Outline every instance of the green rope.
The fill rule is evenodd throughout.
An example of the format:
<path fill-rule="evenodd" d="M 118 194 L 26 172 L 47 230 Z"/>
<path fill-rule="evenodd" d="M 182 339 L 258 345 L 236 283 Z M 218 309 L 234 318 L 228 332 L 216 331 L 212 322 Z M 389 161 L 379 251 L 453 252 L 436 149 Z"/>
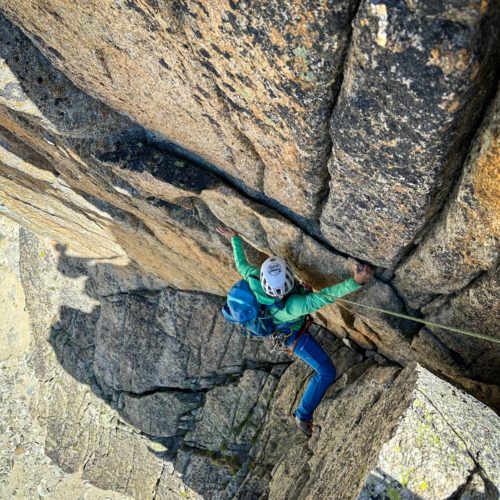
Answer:
<path fill-rule="evenodd" d="M 497 343 L 500 343 L 500 338 L 495 338 L 485 335 L 473 332 L 468 331 L 458 328 L 448 326 L 422 319 L 413 317 L 405 314 L 394 312 L 372 306 L 367 305 L 344 299 L 335 299 L 339 302 L 343 302 L 362 307 L 375 311 L 387 314 L 401 318 L 424 324 L 428 326 L 435 327 L 447 330 L 469 336 Z M 322 295 L 330 296 L 326 294 Z"/>

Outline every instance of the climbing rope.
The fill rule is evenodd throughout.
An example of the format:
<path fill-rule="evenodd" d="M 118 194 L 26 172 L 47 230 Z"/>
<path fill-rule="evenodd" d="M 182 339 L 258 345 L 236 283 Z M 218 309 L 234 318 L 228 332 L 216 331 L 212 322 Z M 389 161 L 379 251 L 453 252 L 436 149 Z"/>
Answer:
<path fill-rule="evenodd" d="M 500 343 L 500 338 L 496 338 L 478 333 L 467 331 L 462 329 L 441 324 L 418 318 L 401 313 L 390 311 L 380 308 L 359 303 L 345 299 L 336 299 L 337 302 L 342 302 L 350 304 L 386 314 L 420 323 L 429 326 L 439 328 L 461 334 L 489 341 L 496 343 Z M 327 294 L 322 294 L 331 297 L 333 297 Z"/>

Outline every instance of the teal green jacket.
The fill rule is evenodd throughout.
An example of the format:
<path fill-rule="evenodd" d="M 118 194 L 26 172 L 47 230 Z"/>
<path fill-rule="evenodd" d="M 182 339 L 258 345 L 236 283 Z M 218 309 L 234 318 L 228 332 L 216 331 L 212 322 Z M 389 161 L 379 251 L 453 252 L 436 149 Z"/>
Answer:
<path fill-rule="evenodd" d="M 281 309 L 277 306 L 270 308 L 270 312 L 273 316 L 273 321 L 276 326 L 285 323 L 293 322 L 291 326 L 293 331 L 300 329 L 303 323 L 305 316 L 314 312 L 326 305 L 335 302 L 336 299 L 351 293 L 361 288 L 361 286 L 355 282 L 353 277 L 338 284 L 327 287 L 317 292 L 312 292 L 302 291 L 298 293 L 293 293 L 287 298 L 285 306 Z M 255 295 L 259 303 L 269 306 L 275 304 L 276 299 L 267 295 L 260 284 L 260 270 L 248 263 L 244 252 L 241 238 L 238 236 L 233 236 L 231 240 L 237 271 L 247 282 Z"/>

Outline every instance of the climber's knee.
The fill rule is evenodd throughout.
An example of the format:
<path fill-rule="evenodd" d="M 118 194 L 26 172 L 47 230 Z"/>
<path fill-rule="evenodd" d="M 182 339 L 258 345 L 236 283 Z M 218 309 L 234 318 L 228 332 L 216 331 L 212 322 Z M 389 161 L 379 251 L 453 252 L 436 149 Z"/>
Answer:
<path fill-rule="evenodd" d="M 325 382 L 329 382 L 329 386 L 335 381 L 336 377 L 336 370 L 334 365 L 328 357 L 318 368 L 318 373 Z"/>

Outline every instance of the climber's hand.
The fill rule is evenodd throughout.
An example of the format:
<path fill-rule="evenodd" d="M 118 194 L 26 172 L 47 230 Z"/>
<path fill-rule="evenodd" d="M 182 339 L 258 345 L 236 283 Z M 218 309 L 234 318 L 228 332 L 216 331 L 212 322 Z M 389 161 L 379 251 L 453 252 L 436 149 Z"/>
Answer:
<path fill-rule="evenodd" d="M 374 271 L 371 267 L 366 264 L 361 264 L 357 263 L 354 270 L 354 279 L 356 283 L 361 285 L 367 283 L 373 277 Z"/>
<path fill-rule="evenodd" d="M 230 239 L 238 234 L 236 231 L 231 228 L 223 226 L 219 226 L 215 228 L 216 232 Z"/>

